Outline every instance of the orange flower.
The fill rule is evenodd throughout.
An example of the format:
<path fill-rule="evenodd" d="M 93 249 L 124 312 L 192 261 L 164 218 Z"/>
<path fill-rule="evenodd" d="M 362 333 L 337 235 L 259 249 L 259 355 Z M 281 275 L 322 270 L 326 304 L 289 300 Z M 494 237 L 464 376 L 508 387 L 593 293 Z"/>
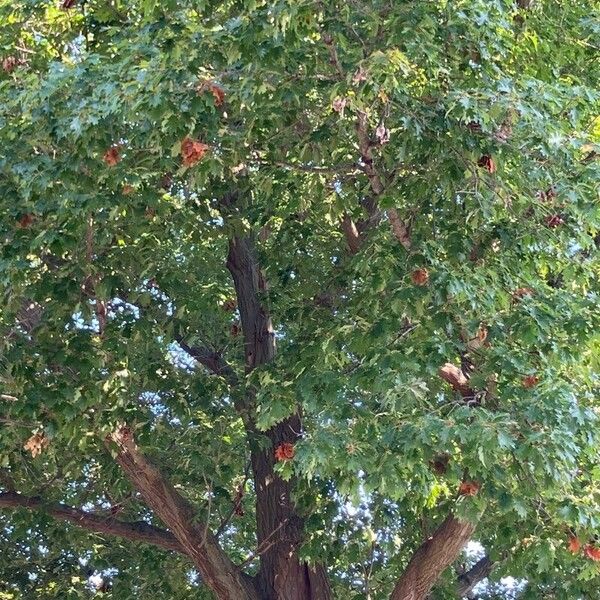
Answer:
<path fill-rule="evenodd" d="M 478 166 L 485 169 L 490 173 L 496 172 L 496 166 L 494 161 L 492 157 L 488 155 L 482 155 L 478 161 Z"/>
<path fill-rule="evenodd" d="M 572 535 L 569 537 L 568 548 L 569 552 L 576 554 L 580 551 L 581 547 L 581 542 L 576 536 Z"/>
<path fill-rule="evenodd" d="M 584 547 L 583 551 L 586 557 L 594 561 L 600 561 L 600 548 L 592 544 L 588 544 Z"/>
<path fill-rule="evenodd" d="M 128 184 L 124 184 L 122 188 L 122 193 L 127 196 L 132 194 L 135 192 L 135 188 L 132 185 Z"/>
<path fill-rule="evenodd" d="M 411 274 L 411 279 L 414 284 L 420 286 L 424 286 L 428 284 L 429 275 L 427 269 L 423 268 L 415 269 Z"/>
<path fill-rule="evenodd" d="M 535 387 L 538 383 L 540 378 L 534 375 L 528 375 L 522 379 L 522 386 L 528 389 Z"/>
<path fill-rule="evenodd" d="M 199 141 L 186 137 L 181 144 L 181 153 L 184 166 L 191 166 L 195 164 L 203 158 L 209 148 L 209 146 Z"/>
<path fill-rule="evenodd" d="M 459 487 L 459 494 L 467 496 L 475 496 L 478 492 L 480 488 L 480 484 L 475 481 L 462 481 Z"/>
<path fill-rule="evenodd" d="M 215 106 L 221 106 L 224 102 L 225 97 L 225 93 L 223 89 L 219 85 L 212 83 L 208 88 L 213 95 L 214 99 Z"/>
<path fill-rule="evenodd" d="M 288 442 L 284 442 L 276 448 L 275 453 L 275 457 L 278 461 L 289 460 L 293 459 L 295 454 L 294 444 Z"/>
<path fill-rule="evenodd" d="M 104 153 L 103 157 L 103 161 L 109 166 L 115 166 L 121 159 L 119 150 L 117 146 L 113 146 Z"/>

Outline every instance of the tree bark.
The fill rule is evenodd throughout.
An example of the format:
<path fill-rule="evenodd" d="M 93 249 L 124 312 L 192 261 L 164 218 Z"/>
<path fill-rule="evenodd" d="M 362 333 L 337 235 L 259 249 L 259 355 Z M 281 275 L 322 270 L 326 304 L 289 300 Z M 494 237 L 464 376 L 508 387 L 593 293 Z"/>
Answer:
<path fill-rule="evenodd" d="M 128 427 L 121 427 L 112 437 L 119 449 L 116 459 L 135 489 L 141 494 L 147 504 L 172 532 L 185 552 L 192 560 L 199 571 L 203 581 L 211 590 L 218 600 L 259 600 L 259 596 L 250 577 L 246 576 L 229 558 L 219 545 L 217 540 L 206 524 L 202 522 L 189 502 L 179 494 L 160 472 L 139 450 Z"/>
<path fill-rule="evenodd" d="M 275 449 L 283 443 L 295 444 L 301 433 L 301 418 L 296 413 L 262 434 L 269 438 L 270 444 L 267 448 L 261 448 L 256 442 L 259 435 L 252 417 L 247 415 L 245 421 L 251 449 L 252 469 L 256 493 L 257 542 L 260 558 L 260 567 L 257 577 L 257 585 L 264 600 L 327 600 L 332 596 L 323 566 L 310 567 L 299 560 L 297 550 L 302 541 L 304 524 L 291 499 L 293 481 L 285 482 L 275 472 Z M 268 363 L 274 359 L 276 352 L 275 334 L 270 316 L 261 297 L 266 288 L 266 283 L 261 273 L 252 238 L 248 237 L 235 237 L 230 241 L 227 265 L 234 283 L 244 337 L 246 371 L 250 372 L 258 366 Z M 245 409 L 250 415 L 255 402 L 255 391 L 249 388 L 246 395 Z"/>
<path fill-rule="evenodd" d="M 475 528 L 474 524 L 458 519 L 450 514 L 429 539 L 423 542 L 413 555 L 407 567 L 397 583 L 391 595 L 389 600 L 424 600 L 435 583 L 445 569 L 456 560 L 465 545 L 471 537 Z"/>
<path fill-rule="evenodd" d="M 50 503 L 38 496 L 31 497 L 22 495 L 15 492 L 0 493 L 0 508 L 22 508 L 42 511 L 55 518 L 69 522 L 79 527 L 95 533 L 115 535 L 132 541 L 150 544 L 166 550 L 185 554 L 184 549 L 174 536 L 169 532 L 151 525 L 143 521 L 133 522 L 127 522 L 116 519 L 113 515 L 104 516 L 74 508 L 61 503 Z"/>

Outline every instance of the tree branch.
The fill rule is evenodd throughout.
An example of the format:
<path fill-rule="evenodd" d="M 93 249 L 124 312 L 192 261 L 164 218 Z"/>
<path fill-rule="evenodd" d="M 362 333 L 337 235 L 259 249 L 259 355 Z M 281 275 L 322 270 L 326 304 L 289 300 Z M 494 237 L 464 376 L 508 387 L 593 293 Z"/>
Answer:
<path fill-rule="evenodd" d="M 131 522 L 120 521 L 111 516 L 103 516 L 71 507 L 61 503 L 47 503 L 40 496 L 28 497 L 15 492 L 0 493 L 0 508 L 22 508 L 42 511 L 57 519 L 64 520 L 84 529 L 97 533 L 113 535 L 137 542 L 149 544 L 167 550 L 185 554 L 185 550 L 171 533 L 162 529 L 153 526 L 143 521 Z"/>
<path fill-rule="evenodd" d="M 185 352 L 196 360 L 214 374 L 223 377 L 230 385 L 234 387 L 239 383 L 237 375 L 234 370 L 221 355 L 220 353 L 209 348 L 200 346 L 191 346 L 184 341 L 183 337 L 179 335 L 174 335 L 175 339 L 179 345 Z"/>
<path fill-rule="evenodd" d="M 467 571 L 458 577 L 458 584 L 457 588 L 459 596 L 461 598 L 469 595 L 475 586 L 481 581 L 490 575 L 490 574 L 497 564 L 486 555 L 477 562 Z"/>
<path fill-rule="evenodd" d="M 475 524 L 460 520 L 450 514 L 431 536 L 415 551 L 407 567 L 397 583 L 391 595 L 389 600 L 424 600 L 435 583 L 445 569 L 455 561 L 462 549 L 471 537 L 475 529 Z"/>
<path fill-rule="evenodd" d="M 263 306 L 260 300 L 260 295 L 266 288 L 266 283 L 260 270 L 252 240 L 248 237 L 235 237 L 230 241 L 227 262 L 227 267 L 232 276 L 236 291 L 245 345 L 246 370 L 249 372 L 259 365 L 270 362 L 274 358 L 276 349 L 274 332 L 270 316 Z"/>
<path fill-rule="evenodd" d="M 385 184 L 380 174 L 374 164 L 371 139 L 369 133 L 367 112 L 359 111 L 357 116 L 356 127 L 358 146 L 361 158 L 361 167 L 368 179 L 371 190 L 371 196 L 365 198 L 362 204 L 368 214 L 368 218 L 359 222 L 356 226 L 350 221 L 358 233 L 362 234 L 380 222 L 382 214 L 378 204 L 378 198 L 385 192 Z M 395 208 L 389 208 L 385 212 L 390 224 L 393 235 L 407 251 L 411 246 L 410 232 L 408 227 L 400 218 Z M 343 221 L 343 228 L 351 253 L 355 253 L 362 242 L 361 235 L 352 240 L 348 238 L 349 225 L 346 221 L 350 218 L 346 215 Z"/>
<path fill-rule="evenodd" d="M 139 451 L 129 427 L 121 427 L 111 437 L 118 447 L 117 461 L 134 487 L 142 496 L 147 504 L 172 532 L 185 552 L 192 560 L 198 569 L 203 580 L 219 600 L 258 600 L 258 596 L 250 578 L 243 573 L 229 558 L 219 545 L 217 540 L 206 524 L 198 517 L 194 508 L 172 485 L 155 466 Z"/>

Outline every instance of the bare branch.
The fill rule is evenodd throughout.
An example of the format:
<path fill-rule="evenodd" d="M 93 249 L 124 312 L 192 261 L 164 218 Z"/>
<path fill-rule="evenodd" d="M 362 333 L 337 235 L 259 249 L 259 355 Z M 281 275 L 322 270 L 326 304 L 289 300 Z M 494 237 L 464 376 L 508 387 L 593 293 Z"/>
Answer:
<path fill-rule="evenodd" d="M 184 549 L 170 532 L 153 526 L 143 521 L 127 522 L 115 519 L 112 515 L 104 516 L 74 508 L 61 503 L 47 503 L 40 496 L 30 497 L 11 491 L 0 493 L 0 508 L 21 508 L 42 511 L 57 519 L 64 520 L 84 529 L 97 533 L 113 535 L 133 541 L 153 545 L 167 550 L 185 554 Z"/>
<path fill-rule="evenodd" d="M 260 294 L 266 290 L 266 283 L 260 270 L 254 247 L 251 239 L 247 237 L 235 237 L 230 241 L 227 262 L 227 267 L 232 276 L 236 292 L 245 344 L 246 370 L 249 372 L 259 365 L 270 362 L 275 357 L 275 336 L 270 316 L 260 301 Z"/>

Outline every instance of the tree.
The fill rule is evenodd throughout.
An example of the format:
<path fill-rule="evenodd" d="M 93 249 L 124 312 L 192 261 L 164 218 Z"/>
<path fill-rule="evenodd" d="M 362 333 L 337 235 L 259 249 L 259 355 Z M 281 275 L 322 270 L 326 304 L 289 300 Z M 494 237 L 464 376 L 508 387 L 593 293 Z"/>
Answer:
<path fill-rule="evenodd" d="M 484 578 L 509 574 L 527 581 L 523 597 L 592 597 L 599 583 L 598 354 L 598 142 L 598 2 L 593 0 L 372 2 L 186 0 L 88 1 L 0 1 L 2 68 L 0 76 L 1 385 L 1 598 L 86 598 L 88 579 L 112 598 L 216 598 L 220 600 L 436 599 L 466 597 Z M 470 540 L 480 542 L 488 553 L 473 565 L 461 553 Z"/>

